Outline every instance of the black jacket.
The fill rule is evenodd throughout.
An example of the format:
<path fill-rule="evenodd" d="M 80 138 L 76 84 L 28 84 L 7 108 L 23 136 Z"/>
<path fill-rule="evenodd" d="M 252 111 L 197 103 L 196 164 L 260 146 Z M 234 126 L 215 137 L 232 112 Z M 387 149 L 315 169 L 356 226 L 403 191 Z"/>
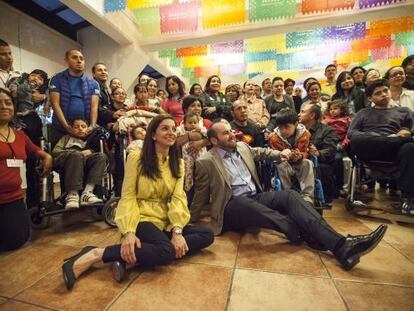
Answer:
<path fill-rule="evenodd" d="M 333 128 L 325 124 L 318 122 L 313 127 L 308 129 L 311 134 L 310 143 L 314 145 L 318 150 L 320 154 L 319 159 L 318 157 L 319 162 L 324 163 L 331 163 L 334 159 L 336 151 L 336 145 L 338 144 L 339 140 L 338 136 Z"/>

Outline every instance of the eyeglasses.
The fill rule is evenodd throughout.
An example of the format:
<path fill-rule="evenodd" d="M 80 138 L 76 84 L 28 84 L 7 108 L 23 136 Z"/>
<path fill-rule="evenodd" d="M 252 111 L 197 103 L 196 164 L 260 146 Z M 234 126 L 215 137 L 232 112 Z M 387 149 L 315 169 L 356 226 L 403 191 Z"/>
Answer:
<path fill-rule="evenodd" d="M 126 96 L 126 93 L 116 93 L 112 94 L 115 95 Z"/>

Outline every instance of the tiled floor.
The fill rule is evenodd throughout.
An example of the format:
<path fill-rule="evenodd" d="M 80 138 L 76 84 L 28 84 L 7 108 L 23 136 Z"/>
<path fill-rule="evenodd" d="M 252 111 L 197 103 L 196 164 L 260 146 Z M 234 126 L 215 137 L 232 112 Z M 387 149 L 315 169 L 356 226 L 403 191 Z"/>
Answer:
<path fill-rule="evenodd" d="M 62 280 L 60 267 L 63 259 L 86 245 L 106 246 L 120 240 L 117 231 L 108 227 L 102 222 L 93 222 L 86 213 L 63 218 L 55 216 L 49 229 L 35 232 L 31 243 L 17 251 L 0 255 L 0 310 L 227 310 L 399 310 L 414 310 L 414 226 L 391 224 L 384 239 L 375 251 L 362 258 L 361 263 L 349 272 L 343 271 L 330 253 L 316 252 L 305 246 L 292 246 L 280 234 L 267 230 L 252 229 L 241 233 L 228 233 L 217 238 L 213 245 L 199 254 L 176 262 L 169 266 L 150 269 L 131 269 L 128 274 L 128 280 L 120 284 L 112 280 L 109 266 L 98 265 L 80 278 L 71 292 L 67 291 Z M 342 201 L 337 201 L 332 211 L 324 213 L 328 222 L 341 233 L 361 234 L 368 233 L 379 224 L 379 220 L 356 218 L 344 210 Z"/>

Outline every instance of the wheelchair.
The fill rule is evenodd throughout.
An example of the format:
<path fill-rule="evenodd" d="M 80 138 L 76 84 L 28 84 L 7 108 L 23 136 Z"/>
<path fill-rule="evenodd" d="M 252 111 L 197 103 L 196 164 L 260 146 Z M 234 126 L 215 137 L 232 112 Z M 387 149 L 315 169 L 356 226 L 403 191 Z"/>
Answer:
<path fill-rule="evenodd" d="M 102 199 L 103 203 L 99 203 L 85 206 L 80 206 L 80 208 L 69 209 L 65 209 L 64 202 L 65 194 L 62 190 L 58 197 L 55 196 L 54 181 L 54 175 L 59 173 L 52 171 L 49 175 L 41 179 L 41 197 L 40 204 L 36 207 L 32 208 L 28 210 L 28 215 L 31 226 L 35 229 L 44 229 L 49 227 L 51 217 L 56 215 L 73 213 L 84 210 L 90 210 L 92 217 L 96 220 L 105 220 L 107 223 L 111 221 L 106 219 L 110 215 L 103 214 L 104 206 L 110 203 L 112 199 L 112 180 L 108 165 L 101 185 L 96 185 L 94 191 L 96 195 Z M 42 150 L 51 153 L 51 145 L 45 138 L 41 138 L 41 146 Z M 101 152 L 104 152 L 104 140 L 100 139 L 99 143 Z M 63 191 L 62 183 L 63 179 L 61 175 L 61 188 Z"/>
<path fill-rule="evenodd" d="M 265 191 L 282 191 L 282 184 L 278 174 L 276 162 L 274 161 L 265 161 L 257 163 L 260 180 L 262 181 L 262 186 Z M 331 209 L 331 207 L 325 204 L 325 199 L 321 181 L 318 175 L 317 169 L 318 165 L 318 160 L 316 156 L 312 156 L 308 158 L 311 160 L 313 164 L 315 177 L 315 192 L 314 205 L 316 210 L 322 215 L 323 211 L 327 209 Z M 301 192 L 299 181 L 295 177 L 292 189 Z"/>
<path fill-rule="evenodd" d="M 357 198 L 359 194 L 358 189 L 367 184 L 377 180 L 377 179 L 388 180 L 399 178 L 399 168 L 395 163 L 383 161 L 363 161 L 354 156 L 352 160 L 352 165 L 348 187 L 348 194 L 345 204 L 345 208 L 357 216 L 362 216 L 375 218 L 385 220 L 392 222 L 414 223 L 414 217 L 400 214 L 402 213 L 398 204 L 398 209 L 391 207 L 375 207 L 363 202 Z M 370 177 L 363 179 L 366 171 L 370 173 Z"/>

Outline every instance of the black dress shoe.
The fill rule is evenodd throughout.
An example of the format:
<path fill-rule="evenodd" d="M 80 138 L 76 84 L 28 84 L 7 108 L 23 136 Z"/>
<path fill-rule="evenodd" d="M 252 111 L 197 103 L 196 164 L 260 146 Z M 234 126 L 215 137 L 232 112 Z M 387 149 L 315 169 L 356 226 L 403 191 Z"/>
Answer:
<path fill-rule="evenodd" d="M 80 252 L 73 256 L 65 259 L 63 264 L 62 267 L 62 272 L 64 281 L 66 286 L 68 290 L 72 289 L 76 280 L 73 270 L 73 265 L 76 260 L 85 254 L 96 248 L 98 248 L 94 246 L 85 246 Z"/>
<path fill-rule="evenodd" d="M 118 282 L 121 282 L 126 279 L 126 266 L 125 262 L 121 261 L 114 261 L 112 264 L 112 275 L 114 279 Z"/>
<path fill-rule="evenodd" d="M 334 254 L 341 264 L 344 270 L 348 271 L 352 269 L 355 265 L 359 263 L 360 257 L 370 252 L 376 247 L 383 237 L 387 229 L 387 225 L 380 225 L 377 229 L 370 234 L 366 235 L 358 236 L 350 236 L 346 237 L 344 243 L 338 250 L 334 251 Z"/>

